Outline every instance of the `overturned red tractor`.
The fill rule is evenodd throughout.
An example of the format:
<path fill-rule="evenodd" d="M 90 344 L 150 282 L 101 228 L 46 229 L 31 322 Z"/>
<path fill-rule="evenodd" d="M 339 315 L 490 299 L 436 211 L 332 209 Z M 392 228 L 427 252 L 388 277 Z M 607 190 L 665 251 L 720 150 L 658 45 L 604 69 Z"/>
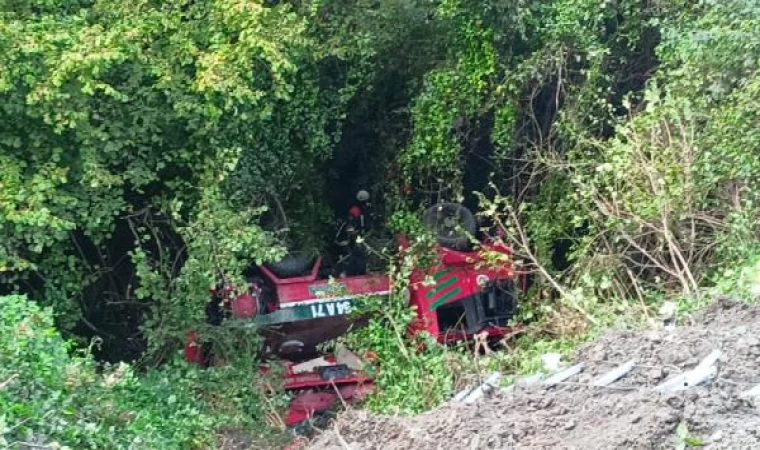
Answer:
<path fill-rule="evenodd" d="M 460 205 L 447 203 L 431 207 L 425 214 L 425 221 L 439 235 L 435 262 L 426 268 L 416 268 L 411 272 L 407 290 L 402 293 L 416 312 L 416 317 L 409 328 L 408 333 L 427 332 L 442 343 L 460 341 L 481 333 L 496 337 L 509 333 L 509 323 L 516 313 L 515 274 L 509 262 L 509 249 L 491 238 L 483 237 L 477 245 L 472 245 L 470 236 L 476 235 L 475 223 L 470 212 Z M 366 318 L 359 309 L 367 296 L 387 297 L 395 287 L 386 273 L 366 274 L 336 278 L 320 277 L 321 258 L 305 259 L 291 256 L 278 264 L 260 266 L 247 292 L 228 301 L 230 313 L 240 319 L 252 320 L 260 326 L 268 353 L 297 362 L 305 360 L 304 355 L 315 356 L 316 345 L 342 335 L 351 325 L 360 326 Z M 292 426 L 329 406 L 339 398 L 349 402 L 371 389 L 371 380 L 361 368 L 347 363 L 344 359 L 329 356 L 315 359 L 315 364 L 286 363 L 286 389 L 301 392 L 293 402 L 286 423 Z M 203 357 L 200 347 L 192 339 L 186 348 L 186 359 L 199 363 Z M 504 256 L 499 264 L 487 264 L 485 254 Z M 405 237 L 397 236 L 397 242 L 401 253 L 410 246 Z"/>

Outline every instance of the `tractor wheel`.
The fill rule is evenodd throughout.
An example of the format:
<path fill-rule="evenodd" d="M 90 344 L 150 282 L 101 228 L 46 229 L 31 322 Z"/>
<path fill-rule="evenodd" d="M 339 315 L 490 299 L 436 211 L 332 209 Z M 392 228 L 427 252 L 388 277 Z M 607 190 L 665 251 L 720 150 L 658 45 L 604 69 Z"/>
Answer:
<path fill-rule="evenodd" d="M 438 243 L 444 247 L 456 250 L 468 250 L 470 246 L 470 236 L 476 234 L 477 228 L 475 219 L 471 211 L 460 204 L 456 203 L 439 203 L 427 209 L 423 215 L 423 222 L 430 230 L 436 233 L 437 237 Z"/>
<path fill-rule="evenodd" d="M 299 252 L 294 252 L 287 254 L 282 260 L 272 263 L 265 263 L 266 267 L 270 269 L 276 276 L 283 278 L 289 278 L 304 275 L 310 271 L 313 267 L 314 261 L 314 257 L 310 254 Z"/>

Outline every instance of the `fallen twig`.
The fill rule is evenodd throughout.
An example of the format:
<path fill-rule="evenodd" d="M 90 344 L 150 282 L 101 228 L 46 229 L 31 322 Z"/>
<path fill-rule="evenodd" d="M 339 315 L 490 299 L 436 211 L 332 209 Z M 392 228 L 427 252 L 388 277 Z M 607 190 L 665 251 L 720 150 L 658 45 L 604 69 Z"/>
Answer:
<path fill-rule="evenodd" d="M 641 387 L 627 386 L 629 387 L 623 386 L 600 386 L 592 384 L 584 383 L 580 382 L 576 382 L 562 381 L 564 382 L 559 382 L 554 385 L 560 385 L 575 386 L 593 388 L 598 388 L 611 390 L 628 391 L 632 391 L 639 390 Z"/>
<path fill-rule="evenodd" d="M 338 424 L 337 421 L 334 425 L 334 429 L 333 430 L 336 437 L 343 447 L 347 450 L 352 450 L 352 449 L 345 440 L 340 433 Z"/>
<path fill-rule="evenodd" d="M 0 390 L 2 390 L 6 388 L 9 385 L 17 378 L 18 378 L 18 374 L 16 373 L 14 373 L 7 379 L 1 383 L 0 384 Z"/>

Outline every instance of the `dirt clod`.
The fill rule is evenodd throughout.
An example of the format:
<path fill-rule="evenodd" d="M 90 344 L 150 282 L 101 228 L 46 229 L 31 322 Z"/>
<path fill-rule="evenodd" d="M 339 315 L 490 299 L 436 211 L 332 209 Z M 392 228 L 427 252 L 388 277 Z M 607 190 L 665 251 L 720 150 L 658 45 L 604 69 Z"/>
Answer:
<path fill-rule="evenodd" d="M 760 400 L 747 399 L 741 394 L 760 382 L 760 338 L 760 308 L 726 300 L 720 300 L 692 320 L 691 326 L 643 331 L 612 331 L 577 351 L 576 361 L 587 363 L 586 372 L 574 380 L 589 380 L 633 358 L 638 364 L 627 376 L 605 388 L 567 384 L 547 389 L 540 387 L 517 387 L 512 394 L 493 396 L 476 405 L 447 404 L 415 417 L 380 417 L 361 411 L 348 411 L 338 419 L 337 427 L 326 431 L 311 444 L 311 449 L 338 450 L 357 450 L 526 449 L 670 449 L 676 442 L 676 428 L 683 422 L 691 439 L 700 441 L 705 449 L 731 449 L 760 448 Z M 661 395 L 652 391 L 651 387 L 694 366 L 716 348 L 724 352 L 718 362 L 718 375 L 706 384 L 673 394 Z"/>

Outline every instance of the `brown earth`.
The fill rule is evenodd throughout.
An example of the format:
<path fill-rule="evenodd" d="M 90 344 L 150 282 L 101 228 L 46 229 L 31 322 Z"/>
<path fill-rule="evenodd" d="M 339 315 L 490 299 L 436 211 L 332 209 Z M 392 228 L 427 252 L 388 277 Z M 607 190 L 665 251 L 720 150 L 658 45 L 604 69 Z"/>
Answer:
<path fill-rule="evenodd" d="M 760 382 L 760 308 L 721 299 L 699 315 L 690 326 L 642 331 L 612 331 L 577 351 L 576 361 L 587 363 L 586 370 L 569 383 L 549 388 L 519 388 L 512 394 L 500 394 L 475 405 L 446 404 L 434 410 L 415 417 L 380 417 L 361 411 L 349 411 L 340 417 L 333 428 L 325 432 L 311 443 L 311 450 L 480 449 L 654 449 L 676 448 L 676 429 L 681 422 L 686 423 L 691 444 L 702 444 L 704 449 L 760 449 L 760 411 L 756 406 L 760 401 L 742 397 L 741 393 Z M 692 368 L 715 348 L 724 352 L 718 363 L 718 375 L 707 384 L 674 394 L 662 395 L 647 389 L 684 370 Z M 605 388 L 583 386 L 597 375 L 631 359 L 637 360 L 637 366 L 624 378 Z"/>

